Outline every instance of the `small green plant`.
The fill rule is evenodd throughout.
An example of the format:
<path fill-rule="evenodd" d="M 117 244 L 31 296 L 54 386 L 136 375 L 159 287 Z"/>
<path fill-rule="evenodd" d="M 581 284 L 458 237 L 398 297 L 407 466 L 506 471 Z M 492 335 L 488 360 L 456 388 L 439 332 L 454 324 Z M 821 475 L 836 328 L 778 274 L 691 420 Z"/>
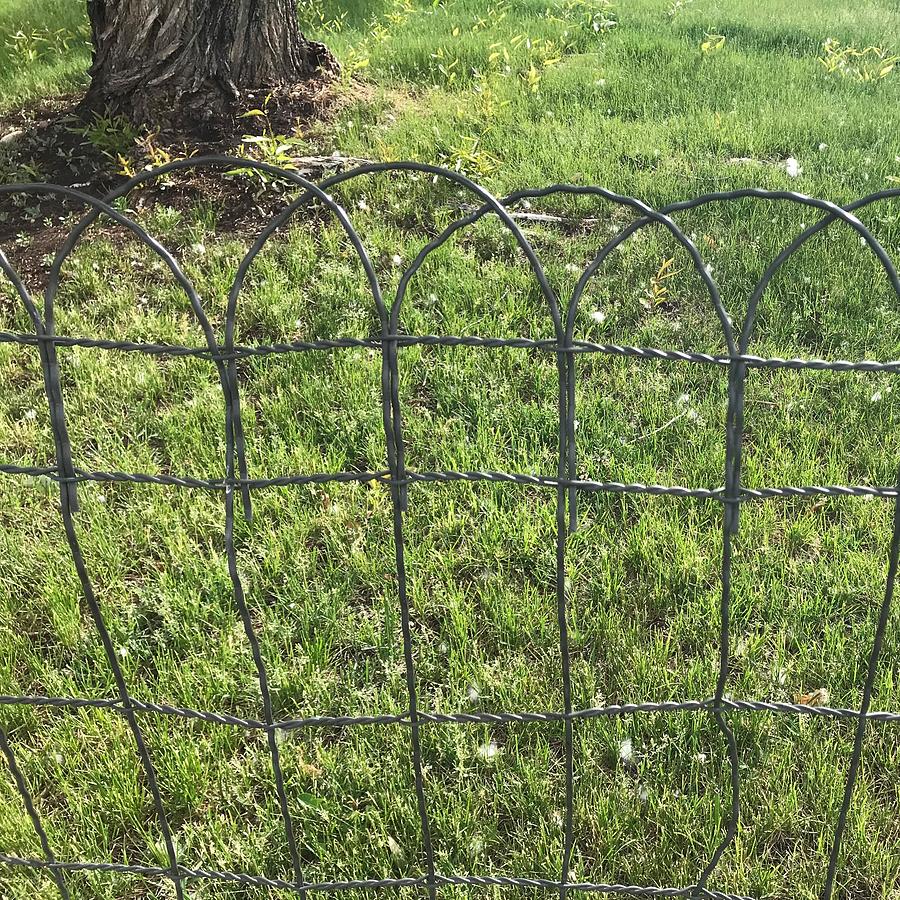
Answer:
<path fill-rule="evenodd" d="M 6 184 L 28 182 L 40 182 L 48 180 L 41 171 L 38 162 L 32 158 L 29 162 L 16 160 L 4 150 L 0 151 L 0 184 Z M 7 221 L 3 217 L 0 221 Z"/>
<path fill-rule="evenodd" d="M 412 0 L 394 0 L 391 9 L 385 14 L 385 18 L 390 27 L 397 28 L 405 24 L 407 20 L 415 10 Z"/>
<path fill-rule="evenodd" d="M 664 258 L 661 262 L 657 271 L 650 279 L 648 287 L 645 291 L 646 305 L 650 308 L 657 308 L 667 303 L 671 298 L 671 289 L 674 285 L 674 278 L 681 270 L 674 268 L 675 258 Z"/>
<path fill-rule="evenodd" d="M 361 71 L 370 67 L 373 48 L 387 42 L 392 34 L 399 30 L 416 10 L 410 0 L 394 0 L 389 9 L 382 17 L 374 16 L 367 22 L 367 36 L 341 54 L 342 79 L 346 84 Z"/>
<path fill-rule="evenodd" d="M 597 33 L 604 32 L 616 27 L 617 23 L 613 17 L 614 3 L 610 0 L 567 0 L 564 6 L 564 19 L 568 21 L 577 20 L 589 30 Z"/>
<path fill-rule="evenodd" d="M 436 81 L 442 81 L 444 85 L 451 86 L 459 77 L 461 70 L 461 63 L 459 58 L 455 56 L 451 57 L 449 52 L 442 47 L 438 47 L 435 52 L 431 54 L 431 58 L 437 61 L 435 67 Z"/>
<path fill-rule="evenodd" d="M 490 121 L 496 117 L 512 103 L 511 99 L 500 96 L 487 80 L 481 72 L 474 72 L 475 83 L 474 89 L 474 111 L 480 121 Z M 471 104 L 467 104 L 468 108 L 472 108 Z"/>
<path fill-rule="evenodd" d="M 160 143 L 160 133 L 158 129 L 146 134 L 138 140 L 137 145 L 150 166 L 157 168 L 166 165 L 175 160 L 195 155 L 196 151 L 189 151 L 185 146 L 183 154 L 176 154 Z"/>
<path fill-rule="evenodd" d="M 343 31 L 347 21 L 348 11 L 342 10 L 338 15 L 330 15 L 325 12 L 321 3 L 316 0 L 298 0 L 298 15 L 305 28 L 323 35 L 339 33 Z"/>
<path fill-rule="evenodd" d="M 823 54 L 817 59 L 828 74 L 847 78 L 864 83 L 876 82 L 888 77 L 893 71 L 900 57 L 882 48 L 874 46 L 858 49 L 849 45 L 844 45 L 835 39 L 829 38 L 823 43 Z"/>
<path fill-rule="evenodd" d="M 670 21 L 675 19 L 686 7 L 694 2 L 694 0 L 671 0 L 671 1 L 667 9 L 667 15 Z"/>
<path fill-rule="evenodd" d="M 506 19 L 510 12 L 510 7 L 508 2 L 491 5 L 483 15 L 478 15 L 470 30 L 474 33 L 496 26 Z"/>
<path fill-rule="evenodd" d="M 439 154 L 438 160 L 440 164 L 466 175 L 477 178 L 484 178 L 497 171 L 501 165 L 500 159 L 480 146 L 485 134 L 480 135 L 462 135 L 451 143 L 443 153 Z"/>
<path fill-rule="evenodd" d="M 9 37 L 5 44 L 12 54 L 25 64 L 32 64 L 66 54 L 76 42 L 86 42 L 88 35 L 85 27 L 73 31 L 64 29 L 52 30 L 44 27 L 18 31 Z"/>
<path fill-rule="evenodd" d="M 140 132 L 125 116 L 114 114 L 108 110 L 104 112 L 95 112 L 90 122 L 86 125 L 74 128 L 73 132 L 82 136 L 94 147 L 112 160 L 116 161 L 132 152 L 136 143 L 141 136 Z"/>
<path fill-rule="evenodd" d="M 518 33 L 504 41 L 498 41 L 489 45 L 488 68 L 505 76 L 516 74 L 531 93 L 537 93 L 546 70 L 560 63 L 565 56 L 575 51 L 575 45 L 567 35 L 557 41 L 550 39 L 533 39 L 525 33 Z"/>
<path fill-rule="evenodd" d="M 245 135 L 242 140 L 241 154 L 277 167 L 288 169 L 296 169 L 296 158 L 308 149 L 308 144 L 301 137 L 273 134 L 264 135 Z"/>
<path fill-rule="evenodd" d="M 341 60 L 341 74 L 342 80 L 346 83 L 352 80 L 352 78 L 360 72 L 369 67 L 371 61 L 367 42 L 363 42 L 356 46 L 348 48 L 342 55 Z"/>
<path fill-rule="evenodd" d="M 257 118 L 263 121 L 263 135 L 244 135 L 238 153 L 242 157 L 265 163 L 283 169 L 293 170 L 297 168 L 297 158 L 309 149 L 307 142 L 299 136 L 279 134 L 275 132 L 270 115 L 271 93 L 265 99 L 261 108 L 249 110 L 242 114 L 240 118 Z M 265 184 L 273 183 L 278 180 L 267 173 L 251 168 L 241 168 L 229 171 L 228 175 L 245 174 L 258 179 Z"/>
<path fill-rule="evenodd" d="M 701 43 L 700 48 L 701 52 L 705 54 L 712 54 L 717 52 L 725 46 L 726 40 L 726 36 L 712 32 L 705 32 L 704 39 Z"/>
<path fill-rule="evenodd" d="M 120 168 L 118 173 L 128 178 L 134 177 L 140 168 L 151 169 L 160 168 L 178 159 L 184 159 L 196 154 L 196 150 L 189 150 L 185 144 L 182 154 L 173 153 L 171 148 L 163 145 L 160 141 L 160 131 L 156 130 L 140 136 L 136 141 L 131 153 L 118 155 L 118 160 Z"/>
<path fill-rule="evenodd" d="M 564 37 L 581 34 L 590 36 L 604 34 L 616 27 L 618 23 L 614 16 L 614 7 L 611 0 L 568 0 L 561 9 L 547 10 L 542 17 L 565 27 Z"/>

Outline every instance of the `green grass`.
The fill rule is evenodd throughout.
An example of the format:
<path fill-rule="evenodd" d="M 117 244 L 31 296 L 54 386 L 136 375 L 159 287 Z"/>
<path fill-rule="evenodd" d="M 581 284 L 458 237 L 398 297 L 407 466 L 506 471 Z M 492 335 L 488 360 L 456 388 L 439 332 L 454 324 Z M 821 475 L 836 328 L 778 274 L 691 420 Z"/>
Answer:
<path fill-rule="evenodd" d="M 85 83 L 86 67 L 90 65 L 90 35 L 83 5 L 66 0 L 0 0 L 0 105 L 5 107 L 36 99 L 48 99 L 61 92 L 76 89 Z"/>
<path fill-rule="evenodd" d="M 597 34 L 588 20 L 600 4 L 458 0 L 441 4 L 355 4 L 340 27 L 307 22 L 370 87 L 362 101 L 357 90 L 315 139 L 323 152 L 457 164 L 495 193 L 559 181 L 599 184 L 662 204 L 710 190 L 760 184 L 848 202 L 900 176 L 900 74 L 869 86 L 827 75 L 816 59 L 826 38 L 896 50 L 900 14 L 889 2 L 692 2 L 670 17 L 664 0 L 638 0 L 612 10 L 617 27 Z M 555 496 L 552 491 L 498 484 L 414 485 L 405 521 L 418 689 L 423 710 L 559 710 L 562 700 L 555 590 Z M 238 559 L 280 717 L 401 712 L 407 704 L 389 496 L 376 485 L 330 485 L 259 491 L 252 525 L 238 522 Z M 707 501 L 586 494 L 565 558 L 575 706 L 708 697 L 716 687 L 722 507 Z M 223 548 L 221 497 L 173 488 L 89 484 L 80 488 L 79 538 L 130 687 L 137 698 L 256 718 L 262 713 L 252 659 L 235 611 Z M 831 500 L 748 503 L 736 542 L 730 697 L 783 701 L 825 687 L 834 706 L 857 706 L 884 583 L 892 509 L 885 501 Z M 692 884 L 721 839 L 729 801 L 725 742 L 708 715 L 677 713 L 577 723 L 574 879 L 666 885 Z M 438 871 L 557 878 L 562 853 L 563 735 L 559 725 L 425 726 L 425 785 Z M 711 886 L 768 898 L 813 898 L 820 892 L 853 738 L 853 722 L 754 714 L 731 717 L 740 752 L 744 810 L 736 843 L 725 854 Z M 307 880 L 417 876 L 424 866 L 406 729 L 400 725 L 289 732 L 280 747 Z M 557 377 L 553 358 L 531 351 L 409 347 L 399 359 L 409 468 L 556 472 Z M 211 364 L 75 349 L 60 351 L 71 437 L 79 467 L 221 477 L 224 445 L 221 393 Z M 712 487 L 722 483 L 727 374 L 704 367 L 588 355 L 578 359 L 579 470 L 592 478 Z M 67 552 L 53 488 L 35 479 L 0 478 L 0 693 L 111 697 L 116 690 Z M 0 711 L 59 858 L 166 865 L 159 829 L 125 722 L 113 714 L 4 708 Z M 748 378 L 743 479 L 748 486 L 895 482 L 900 405 L 890 376 L 753 370 Z M 265 740 L 237 729 L 147 715 L 141 717 L 183 864 L 290 877 Z M 248 360 L 240 366 L 251 476 L 385 468 L 378 356 L 362 349 Z M 751 353 L 897 359 L 900 300 L 853 233 L 833 227 L 794 258 L 766 295 Z M 371 335 L 378 325 L 358 262 L 333 223 L 301 219 L 256 262 L 238 310 L 239 342 Z M 413 281 L 401 318 L 404 331 L 552 338 L 551 318 L 519 251 L 496 223 L 486 220 L 441 248 Z M 644 229 L 589 284 L 575 336 L 607 342 L 721 352 L 722 332 L 686 256 L 661 229 Z M 157 262 L 135 242 L 87 240 L 67 268 L 58 313 L 60 334 L 200 344 L 187 302 Z M 871 725 L 839 875 L 841 898 L 896 898 L 900 889 L 900 759 L 892 726 Z M 338 189 L 376 263 L 387 297 L 423 242 L 473 198 L 427 179 L 372 177 Z M 763 267 L 814 213 L 794 205 L 748 201 L 679 215 L 710 264 L 737 326 Z M 214 209 L 187 214 L 159 207 L 138 216 L 184 262 L 221 334 L 228 285 L 246 243 L 216 232 Z M 0 455 L 5 463 L 52 464 L 53 444 L 36 351 L 0 343 Z M 608 204 L 552 199 L 533 209 L 600 221 L 586 228 L 524 224 L 564 304 L 590 255 L 628 217 Z M 86 53 L 72 44 L 68 54 L 27 63 L 0 47 L 2 105 L 81 86 Z M 72 4 L 0 2 L 0 30 L 79 28 Z M 169 885 L 133 878 L 75 874 L 67 879 L 75 898 L 172 897 Z M 41 852 L 10 778 L 0 779 L 0 848 L 21 856 Z M 900 710 L 898 615 L 892 613 L 874 706 Z M 870 207 L 861 217 L 898 260 L 897 202 Z M 0 870 L 0 896 L 53 898 L 51 881 Z M 192 898 L 263 897 L 265 892 L 196 882 Z M 0 328 L 29 329 L 9 290 L 0 298 Z M 674 256 L 666 301 L 648 302 L 652 276 Z M 718 53 L 700 52 L 706 32 L 726 35 Z M 618 759 L 623 740 L 633 741 L 633 766 Z M 797 158 L 803 174 L 787 176 L 786 158 Z M 326 24 L 346 6 L 325 4 Z"/>

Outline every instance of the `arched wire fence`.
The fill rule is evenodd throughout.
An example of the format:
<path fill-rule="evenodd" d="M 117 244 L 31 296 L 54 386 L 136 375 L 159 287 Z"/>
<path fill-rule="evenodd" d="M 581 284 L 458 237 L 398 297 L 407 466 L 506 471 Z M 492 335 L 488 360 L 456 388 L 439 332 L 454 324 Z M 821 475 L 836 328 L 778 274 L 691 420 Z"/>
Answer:
<path fill-rule="evenodd" d="M 751 368 L 900 373 L 900 361 L 765 358 L 748 354 L 760 300 L 779 268 L 817 233 L 839 221 L 853 229 L 878 260 L 899 299 L 900 278 L 887 252 L 854 213 L 876 202 L 900 196 L 900 188 L 874 193 L 844 208 L 792 192 L 746 189 L 708 194 L 656 210 L 638 200 L 596 187 L 565 185 L 521 191 L 499 200 L 459 172 L 413 162 L 369 164 L 314 183 L 291 171 L 222 155 L 177 161 L 136 176 L 102 201 L 68 187 L 34 184 L 0 186 L 0 198 L 16 194 L 70 199 L 88 208 L 53 260 L 42 312 L 1 249 L 0 267 L 24 306 L 34 330 L 28 333 L 0 332 L 0 342 L 38 347 L 55 448 L 56 465 L 43 467 L 0 464 L 0 475 L 48 477 L 59 484 L 61 520 L 86 603 L 100 636 L 118 694 L 107 699 L 2 695 L 0 704 L 65 709 L 106 709 L 122 715 L 130 730 L 162 834 L 168 866 L 58 860 L 43 825 L 39 807 L 20 768 L 9 736 L 0 728 L 0 749 L 42 849 L 43 858 L 20 858 L 0 851 L 0 865 L 50 874 L 64 900 L 69 899 L 68 873 L 104 872 L 169 879 L 181 900 L 185 883 L 196 879 L 304 893 L 357 889 L 420 888 L 433 898 L 441 886 L 507 886 L 559 892 L 584 891 L 639 897 L 733 898 L 708 886 L 724 852 L 734 843 L 741 814 L 741 781 L 738 746 L 727 716 L 750 711 L 856 720 L 855 736 L 821 895 L 826 900 L 835 894 L 843 841 L 869 723 L 900 723 L 900 713 L 872 710 L 872 697 L 900 559 L 900 484 L 880 486 L 828 485 L 746 488 L 740 478 L 746 376 Z M 249 521 L 255 490 L 276 486 L 377 481 L 389 489 L 392 502 L 397 601 L 400 608 L 408 705 L 403 714 L 276 719 L 259 640 L 244 594 L 234 542 L 236 503 Z M 454 481 L 510 483 L 551 489 L 556 495 L 556 594 L 562 670 L 562 709 L 536 712 L 470 712 L 438 715 L 419 708 L 405 557 L 404 521 L 410 484 Z M 567 537 L 577 528 L 579 492 L 661 495 L 719 501 L 723 511 L 718 674 L 714 696 L 702 699 L 582 708 L 573 707 L 569 653 L 565 558 Z M 261 694 L 261 718 L 251 719 L 139 700 L 131 694 L 94 590 L 77 534 L 78 485 L 87 482 L 146 484 L 207 490 L 223 495 L 225 550 L 236 609 L 252 652 Z M 885 586 L 858 709 L 731 699 L 725 694 L 730 658 L 732 540 L 739 527 L 739 506 L 752 500 L 824 496 L 892 499 L 894 515 Z M 730 771 L 729 811 L 721 841 L 692 884 L 680 887 L 570 882 L 575 778 L 573 722 L 636 713 L 692 712 L 711 715 L 726 741 Z M 533 723 L 563 722 L 565 765 L 564 837 L 559 879 L 444 874 L 435 869 L 420 734 L 421 726 L 448 723 Z M 317 883 L 305 880 L 279 756 L 278 732 L 397 723 L 410 728 L 414 780 L 424 859 L 420 876 Z M 556 477 L 495 471 L 412 471 L 406 467 L 398 359 L 400 349 L 417 345 L 530 349 L 556 355 L 558 376 L 558 453 Z M 69 440 L 56 348 L 76 346 L 165 357 L 196 357 L 214 364 L 224 399 L 225 477 L 213 480 L 129 472 L 89 472 L 75 466 Z M 576 361 L 582 353 L 673 361 L 728 371 L 724 483 L 713 488 L 594 481 L 576 476 Z M 180 863 L 141 720 L 146 715 L 171 716 L 265 732 L 293 876 L 292 881 L 239 872 L 189 868 Z M 383 471 L 306 473 L 263 479 L 249 478 L 236 363 L 250 357 L 368 347 L 382 353 L 381 401 L 388 467 Z M 378 316 L 381 333 L 365 339 L 343 338 L 254 346 L 235 344 L 236 307 L 249 268 L 268 241 L 294 214 L 316 200 L 335 216 L 361 263 Z M 293 184 L 303 193 L 268 224 L 240 264 L 228 298 L 224 342 L 219 342 L 193 285 L 171 253 L 114 204 L 140 185 L 176 171 L 200 167 L 254 169 Z M 400 311 L 411 279 L 430 256 L 456 233 L 491 213 L 500 220 L 523 252 L 552 320 L 555 338 L 540 340 L 461 335 L 400 334 Z M 579 304 L 589 280 L 617 247 L 651 223 L 664 227 L 689 255 L 717 317 L 727 352 L 722 355 L 576 340 L 574 333 Z M 57 336 L 54 315 L 62 268 L 92 223 L 104 214 L 157 254 L 187 297 L 207 343 L 203 348 Z M 433 238 L 404 272 L 392 302 L 385 301 L 372 260 L 347 214 L 327 191 L 342 182 L 380 172 L 411 172 L 447 180 L 474 195 L 479 205 Z M 736 333 L 714 280 L 697 247 L 671 216 L 682 211 L 743 198 L 786 201 L 819 211 L 821 218 L 791 241 L 769 265 L 752 293 L 742 328 Z M 554 195 L 593 196 L 625 207 L 638 216 L 599 250 L 581 276 L 566 307 L 561 306 L 536 253 L 508 208 L 515 202 Z"/>

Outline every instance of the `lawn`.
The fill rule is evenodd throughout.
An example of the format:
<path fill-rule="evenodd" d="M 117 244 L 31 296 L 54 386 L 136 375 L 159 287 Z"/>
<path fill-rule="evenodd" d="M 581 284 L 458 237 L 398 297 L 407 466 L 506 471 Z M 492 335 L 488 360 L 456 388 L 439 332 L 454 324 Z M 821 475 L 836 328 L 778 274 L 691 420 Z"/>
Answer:
<path fill-rule="evenodd" d="M 433 163 L 462 171 L 496 195 L 560 182 L 602 186 L 659 207 L 711 191 L 752 187 L 793 190 L 844 205 L 900 180 L 900 68 L 869 81 L 823 66 L 824 41 L 899 52 L 900 10 L 888 0 L 844 4 L 835 0 L 634 0 L 613 5 L 581 0 L 336 3 L 301 2 L 305 31 L 333 46 L 346 72 L 333 114 L 302 138 L 310 153 Z M 565 847 L 566 732 L 561 722 L 489 723 L 484 712 L 559 712 L 565 708 L 557 588 L 557 491 L 551 487 L 459 481 L 411 484 L 403 519 L 415 684 L 421 712 L 476 717 L 421 726 L 424 799 L 437 873 L 559 880 Z M 235 521 L 236 562 L 268 677 L 275 718 L 402 715 L 409 707 L 391 492 L 373 480 L 255 490 L 253 522 Z M 562 567 L 573 709 L 708 698 L 717 692 L 724 509 L 718 500 L 582 491 Z M 196 488 L 92 482 L 78 486 L 77 535 L 126 685 L 137 700 L 261 720 L 259 679 L 228 571 L 223 493 Z M 865 496 L 747 501 L 734 542 L 728 698 L 858 708 L 886 580 L 894 503 Z M 712 714 L 697 710 L 579 718 L 572 725 L 574 784 L 570 881 L 683 887 L 695 884 L 724 838 L 731 802 L 728 745 Z M 727 715 L 739 756 L 742 816 L 708 886 L 730 894 L 797 900 L 821 896 L 856 728 L 855 719 L 741 711 Z M 280 729 L 276 743 L 306 882 L 417 877 L 427 870 L 407 723 Z M 407 469 L 414 472 L 489 470 L 557 476 L 559 383 L 555 356 L 537 348 L 418 346 L 398 350 Z M 724 483 L 728 368 L 587 352 L 576 359 L 577 475 L 588 480 L 717 488 Z M 210 361 L 70 347 L 58 351 L 74 458 L 79 468 L 214 480 L 225 476 L 224 401 Z M 110 709 L 0 706 L 2 723 L 58 858 L 167 867 L 165 841 L 127 719 Z M 118 690 L 65 540 L 57 488 L 46 478 L 0 475 L 0 694 L 113 699 Z M 294 879 L 265 731 L 143 711 L 138 716 L 180 862 L 186 867 Z M 896 484 L 900 450 L 900 398 L 888 373 L 758 369 L 747 378 L 742 478 L 745 487 Z M 238 364 L 250 478 L 387 469 L 379 350 L 354 347 L 242 359 Z M 795 255 L 765 293 L 749 352 L 762 357 L 900 359 L 900 299 L 856 232 L 835 223 Z M 381 325 L 359 261 L 333 216 L 299 213 L 253 264 L 237 307 L 236 342 L 247 345 L 378 335 Z M 554 339 L 548 304 L 511 233 L 487 216 L 433 253 L 411 282 L 399 315 L 402 333 Z M 687 254 L 663 227 L 642 228 L 588 282 L 575 319 L 576 340 L 725 354 L 721 323 Z M 203 345 L 203 336 L 184 293 L 148 248 L 109 230 L 92 232 L 63 269 L 56 329 L 63 336 Z M 390 305 L 403 271 L 427 241 L 479 201 L 449 180 L 382 172 L 334 187 L 366 246 Z M 900 756 L 895 723 L 869 724 L 834 895 L 859 900 L 900 897 Z M 820 213 L 800 204 L 748 198 L 676 214 L 709 265 L 736 331 L 765 266 Z M 3 110 L 82 87 L 89 58 L 79 3 L 0 0 L 0 105 Z M 131 214 L 174 253 L 195 285 L 220 341 L 233 273 L 253 239 L 222 226 L 215 202 L 131 204 Z M 555 195 L 513 207 L 564 310 L 584 267 L 634 213 L 598 198 Z M 54 464 L 54 445 L 37 348 L 0 342 L 0 464 L 37 467 Z M 66 873 L 73 899 L 174 898 L 171 881 L 129 875 Z M 39 858 L 43 851 L 8 771 L 0 779 L 0 853 Z M 900 712 L 900 616 L 891 612 L 871 708 Z M 900 263 L 900 202 L 885 199 L 859 216 Z M 0 867 L 0 897 L 58 898 L 52 879 Z M 280 892 L 200 879 L 185 883 L 190 898 L 269 897 Z M 0 292 L 0 331 L 34 330 L 8 284 Z M 440 886 L 439 895 L 501 896 L 519 888 Z M 4 168 L 0 182 L 42 175 Z"/>

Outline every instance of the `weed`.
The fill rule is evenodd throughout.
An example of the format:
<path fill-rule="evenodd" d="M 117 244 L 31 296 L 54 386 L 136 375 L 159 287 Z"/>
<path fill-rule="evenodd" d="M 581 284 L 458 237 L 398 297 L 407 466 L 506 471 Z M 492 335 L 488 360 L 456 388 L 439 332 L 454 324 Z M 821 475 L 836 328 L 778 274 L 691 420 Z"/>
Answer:
<path fill-rule="evenodd" d="M 74 31 L 63 29 L 52 30 L 46 27 L 18 30 L 7 39 L 6 44 L 12 55 L 24 64 L 31 65 L 41 62 L 53 60 L 70 53 L 75 43 L 86 44 L 90 32 L 83 26 Z"/>
<path fill-rule="evenodd" d="M 443 165 L 474 178 L 486 178 L 498 170 L 502 162 L 493 154 L 484 149 L 482 145 L 485 135 L 461 135 L 450 142 L 444 151 L 438 154 L 438 162 Z"/>
<path fill-rule="evenodd" d="M 667 15 L 670 21 L 674 20 L 685 8 L 694 2 L 694 0 L 670 0 L 669 6 L 667 8 Z"/>
<path fill-rule="evenodd" d="M 128 178 L 134 177 L 140 168 L 153 169 L 163 167 L 176 160 L 187 158 L 196 154 L 197 150 L 189 150 L 185 145 L 182 153 L 175 153 L 170 146 L 165 146 L 160 143 L 160 133 L 158 129 L 144 134 L 137 138 L 131 152 L 127 154 L 119 154 L 118 159 L 120 168 L 118 173 Z"/>
<path fill-rule="evenodd" d="M 94 147 L 112 160 L 117 161 L 131 152 L 141 135 L 140 129 L 133 125 L 127 117 L 108 111 L 102 112 L 94 112 L 89 123 L 73 128 L 73 132 L 81 135 Z"/>
<path fill-rule="evenodd" d="M 348 17 L 348 10 L 340 10 L 334 13 L 327 11 L 323 4 L 317 0 L 298 0 L 298 14 L 305 27 L 323 36 L 339 34 L 344 31 Z"/>
<path fill-rule="evenodd" d="M 675 258 L 669 257 L 662 260 L 656 272 L 650 279 L 649 285 L 645 292 L 645 298 L 649 308 L 657 308 L 667 303 L 671 300 L 675 277 L 681 271 L 675 267 Z"/>
<path fill-rule="evenodd" d="M 828 74 L 834 74 L 863 83 L 877 82 L 891 75 L 900 57 L 881 47 L 871 46 L 860 49 L 842 43 L 830 37 L 823 45 L 823 53 L 818 60 Z"/>
<path fill-rule="evenodd" d="M 717 52 L 725 46 L 727 38 L 723 35 L 708 31 L 704 33 L 704 38 L 700 45 L 701 52 L 705 54 L 712 54 Z"/>
<path fill-rule="evenodd" d="M 251 109 L 240 115 L 243 119 L 257 118 L 263 122 L 263 135 L 244 135 L 237 155 L 283 169 L 294 171 L 297 167 L 296 158 L 309 150 L 309 143 L 303 138 L 296 135 L 287 135 L 276 133 L 272 123 L 270 111 L 272 94 L 266 96 L 261 108 Z M 257 169 L 247 168 L 229 170 L 228 175 L 248 175 L 258 180 L 265 185 L 284 182 L 283 180 Z"/>

